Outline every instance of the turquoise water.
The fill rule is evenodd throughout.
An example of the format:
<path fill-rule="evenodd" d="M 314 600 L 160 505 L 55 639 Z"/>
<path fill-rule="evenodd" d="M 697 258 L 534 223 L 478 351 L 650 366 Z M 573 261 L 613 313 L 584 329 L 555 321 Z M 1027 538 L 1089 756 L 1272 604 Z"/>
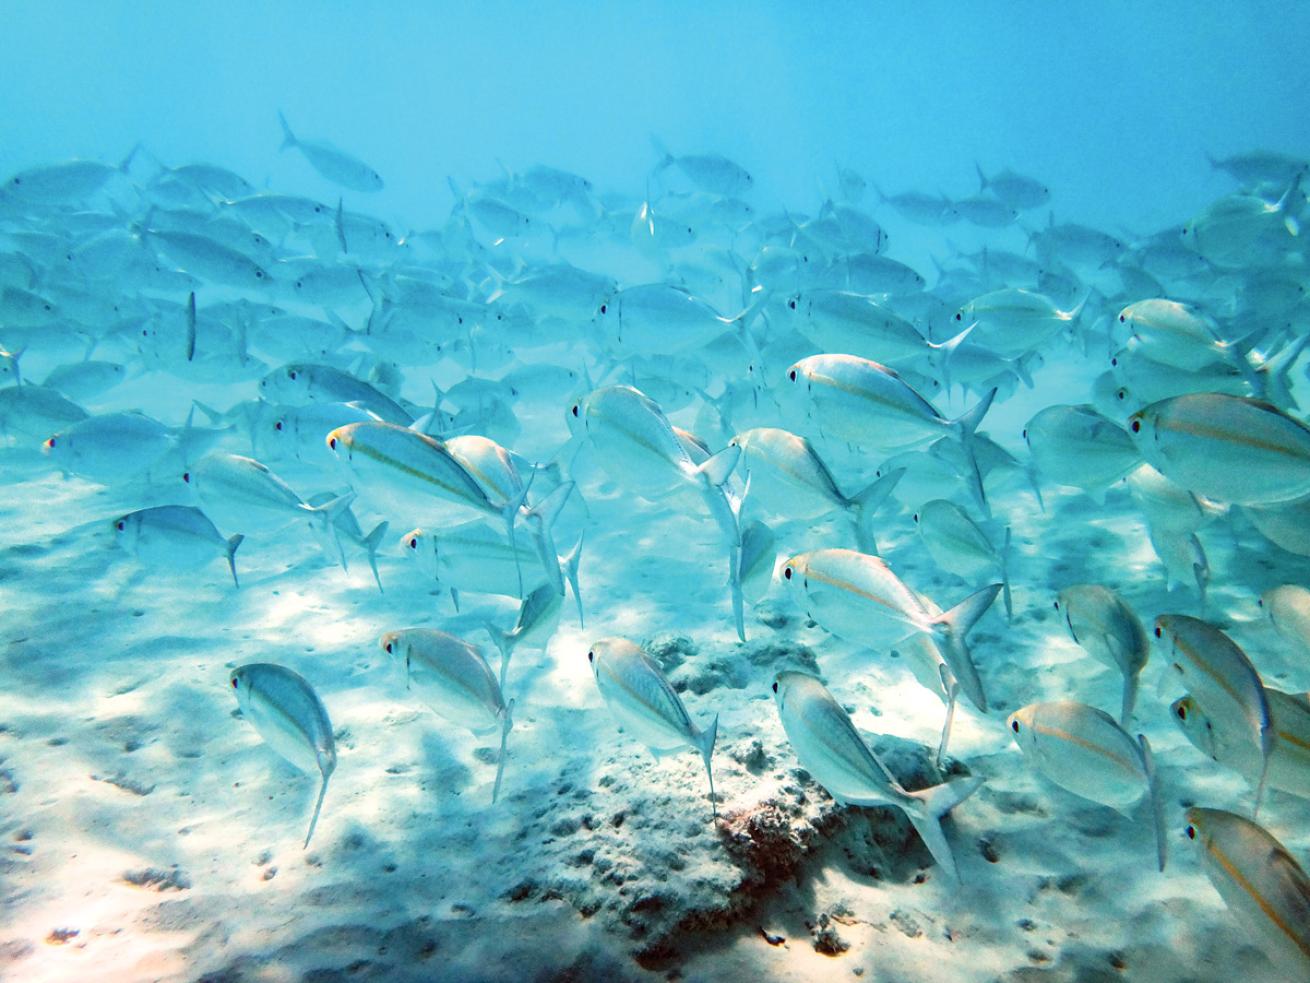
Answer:
<path fill-rule="evenodd" d="M 1288 980 L 1305 976 L 1310 712 L 1307 386 L 1309 8 L 1285 3 L 861 4 L 232 4 L 8 3 L 0 22 L 0 562 L 0 979 L 565 979 Z M 281 112 L 304 146 L 285 148 Z M 940 204 L 915 216 L 907 194 Z"/>

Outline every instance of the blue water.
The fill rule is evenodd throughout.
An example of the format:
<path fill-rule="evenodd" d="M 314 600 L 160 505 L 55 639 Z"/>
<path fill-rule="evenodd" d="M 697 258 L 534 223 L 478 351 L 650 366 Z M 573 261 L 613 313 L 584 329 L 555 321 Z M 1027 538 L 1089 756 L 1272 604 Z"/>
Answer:
<path fill-rule="evenodd" d="M 692 347 L 683 363 L 613 367 L 612 317 L 561 322 L 511 311 L 513 329 L 495 327 L 494 274 L 512 279 L 562 257 L 628 286 L 654 278 L 740 270 L 837 196 L 839 167 L 871 182 L 859 206 L 891 233 L 886 255 L 912 265 L 953 311 L 974 297 L 966 256 L 986 246 L 1027 253 L 1030 234 L 1056 223 L 1085 223 L 1130 244 L 1185 223 L 1238 185 L 1209 160 L 1263 149 L 1310 161 L 1310 5 L 1286 3 L 586 3 L 522 4 L 9 2 L 0 7 L 0 179 L 71 159 L 131 163 L 129 183 L 148 186 L 158 164 L 219 164 L 266 192 L 302 196 L 382 220 L 408 251 L 338 250 L 330 223 L 268 246 L 276 291 L 198 284 L 200 318 L 238 296 L 371 330 L 397 296 L 366 295 L 412 259 L 485 323 L 479 368 L 448 319 L 415 317 L 447 347 L 402 352 L 387 331 L 297 356 L 366 372 L 377 348 L 377 385 L 420 422 L 439 386 L 539 369 L 538 386 L 473 426 L 542 466 L 529 505 L 569 477 L 578 485 L 554 532 L 561 555 L 586 531 L 579 573 L 587 627 L 565 594 L 557 625 L 514 655 L 503 696 L 474 736 L 423 707 L 421 673 L 379 649 L 379 634 L 412 625 L 474 640 L 500 669 L 483 625 L 509 629 L 518 614 L 518 585 L 466 589 L 459 606 L 410 555 L 416 516 L 368 494 L 373 477 L 337 469 L 317 430 L 295 446 L 269 429 L 299 398 L 256 385 L 287 370 L 232 320 L 199 332 L 199 370 L 172 344 L 136 341 L 137 322 L 184 339 L 186 288 L 134 294 L 111 277 L 79 291 L 42 235 L 120 222 L 149 245 L 151 216 L 125 191 L 30 213 L 0 195 L 1 284 L 61 300 L 49 324 L 0 306 L 0 354 L 18 348 L 26 384 L 91 354 L 128 365 L 126 382 L 80 401 L 91 414 L 140 409 L 179 429 L 187 417 L 218 450 L 265 459 L 304 498 L 358 492 L 359 530 L 316 539 L 293 504 L 294 529 L 261 530 L 242 502 L 194 499 L 197 454 L 161 454 L 130 474 L 69 469 L 32 434 L 0 434 L 0 837 L 0 979 L 760 979 L 1149 980 L 1290 979 L 1273 942 L 1231 915 L 1183 831 L 1192 804 L 1252 815 L 1253 788 L 1197 751 L 1169 718 L 1179 685 L 1157 653 L 1142 678 L 1137 719 L 1160 763 L 1171 867 L 1157 874 L 1153 829 L 1041 781 L 1005 728 L 1006 715 L 1031 702 L 1078 699 L 1118 715 L 1121 677 L 1080 650 L 1051 601 L 1074 582 L 1114 587 L 1150 631 L 1155 615 L 1185 610 L 1234 634 L 1271 687 L 1298 694 L 1310 686 L 1303 655 L 1255 600 L 1274 586 L 1310 584 L 1309 548 L 1278 550 L 1237 506 L 1206 511 L 1207 592 L 1198 591 L 1187 542 L 1169 558 L 1119 479 L 1083 488 L 1036 467 L 1026 427 L 1042 408 L 1087 401 L 1121 343 L 1113 317 L 1137 297 L 1104 266 L 1076 263 L 1054 306 L 1087 311 L 1008 369 L 982 430 L 1015 459 L 988 478 L 989 520 L 953 457 L 865 451 L 786 401 L 786 365 L 810 352 L 776 296 L 753 332 L 777 345 L 749 364 L 768 378 L 731 407 L 741 425 L 807 427 L 845 496 L 907 467 L 875 523 L 881 554 L 904 581 L 946 611 L 1003 574 L 1014 582 L 1012 620 L 996 601 L 970 636 L 991 712 L 960 702 L 946 770 L 934 767 L 944 704 L 930 637 L 863 644 L 856 616 L 796 592 L 788 556 L 852 541 L 843 515 L 777 519 L 777 572 L 751 585 L 738 638 L 718 493 L 641 496 L 623 440 L 556 458 L 588 411 L 586 382 L 639 382 L 718 452 L 734 431 L 716 405 L 734 355 Z M 837 806 L 774 706 L 775 672 L 817 673 L 890 769 L 914 789 L 970 774 L 986 781 L 944 827 L 963 879 L 958 887 L 899 811 Z M 431 245 L 463 198 L 540 163 L 585 176 L 598 195 L 622 195 L 612 227 L 520 242 Z M 680 254 L 639 255 L 626 235 L 637 205 L 687 182 L 654 171 L 657 140 L 677 154 L 721 153 L 750 171 L 753 220 L 776 222 L 772 236 L 712 232 Z M 279 759 L 229 690 L 233 667 L 267 660 L 302 672 L 332 717 L 336 762 L 312 846 L 301 848 L 325 756 L 300 775 Z M 643 643 L 680 696 L 696 733 L 716 722 L 714 823 L 695 737 L 656 764 L 613 705 L 588 656 L 602 634 Z M 978 191 L 977 168 L 1034 176 L 1052 197 L 1004 229 L 914 224 L 882 205 L 876 189 L 964 198 Z M 115 549 L 112 521 L 144 506 L 197 501 L 214 513 L 219 537 L 192 567 L 186 545 Z M 948 498 L 1014 553 L 977 573 L 936 562 L 916 525 L 924 503 Z M 377 169 L 386 187 L 375 195 L 341 189 L 282 143 L 279 111 L 304 140 L 324 140 Z M 308 253 L 367 282 L 338 305 L 300 302 L 280 260 Z M 896 363 L 950 420 L 986 400 L 990 382 L 948 387 L 935 355 Z M 1307 802 L 1278 785 L 1258 819 L 1302 861 L 1309 855 Z M 1160 282 L 1224 320 L 1238 270 Z M 1304 299 L 1279 323 L 1234 326 L 1274 350 L 1292 351 L 1306 332 Z M 1307 289 L 1305 237 L 1278 226 L 1279 284 Z M 711 301 L 726 316 L 754 298 L 728 275 Z M 517 526 L 531 588 L 546 581 L 523 521 Z M 376 551 L 379 593 L 359 538 L 386 520 Z M 234 559 L 237 590 L 223 560 L 229 535 L 246 534 Z M 1304 361 L 1288 379 L 1306 406 Z M 498 803 L 490 805 L 499 760 L 508 761 Z M 497 546 L 501 514 L 482 508 Z M 363 404 L 341 396 L 342 423 Z"/>

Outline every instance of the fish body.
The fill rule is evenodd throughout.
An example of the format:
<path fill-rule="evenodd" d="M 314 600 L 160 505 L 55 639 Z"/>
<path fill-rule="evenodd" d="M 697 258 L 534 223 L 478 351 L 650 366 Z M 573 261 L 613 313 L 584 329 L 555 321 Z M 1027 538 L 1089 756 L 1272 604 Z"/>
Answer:
<path fill-rule="evenodd" d="M 1071 585 L 1060 592 L 1054 606 L 1062 615 L 1071 637 L 1085 651 L 1104 665 L 1119 671 L 1124 678 L 1120 723 L 1126 727 L 1131 719 L 1136 701 L 1138 679 L 1149 658 L 1149 637 L 1137 616 L 1118 594 L 1108 588 L 1094 584 Z"/>
<path fill-rule="evenodd" d="M 240 533 L 224 538 L 214 524 L 200 509 L 190 506 L 167 505 L 139 510 L 117 518 L 113 524 L 119 543 L 146 565 L 190 569 L 200 568 L 217 556 L 224 556 L 228 563 L 234 584 L 239 587 L 235 564 L 235 552 L 244 538 Z"/>
<path fill-rule="evenodd" d="M 865 743 L 844 709 L 818 679 L 802 673 L 786 672 L 777 674 L 772 686 L 779 715 L 791 746 L 802 766 L 840 803 L 859 806 L 895 806 L 906 813 L 938 864 L 958 880 L 959 875 L 952 852 L 940 824 L 940 818 L 975 791 L 983 783 L 980 777 L 960 779 L 919 791 L 906 791 Z"/>
<path fill-rule="evenodd" d="M 305 773 L 321 775 L 321 786 L 304 844 L 308 846 L 319 818 L 329 779 L 336 767 L 337 759 L 333 729 L 325 707 L 311 685 L 300 675 L 287 667 L 265 663 L 252 663 L 234 669 L 229 678 L 243 716 L 276 753 Z"/>

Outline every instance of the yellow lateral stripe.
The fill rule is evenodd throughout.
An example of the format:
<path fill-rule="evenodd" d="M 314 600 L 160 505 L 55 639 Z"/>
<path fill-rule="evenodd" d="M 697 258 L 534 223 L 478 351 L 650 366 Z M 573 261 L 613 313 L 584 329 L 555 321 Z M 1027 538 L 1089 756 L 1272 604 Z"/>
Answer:
<path fill-rule="evenodd" d="M 462 499 L 468 499 L 467 489 L 461 489 L 443 482 L 435 476 L 403 463 L 370 445 L 351 440 L 350 447 L 352 453 L 358 451 L 373 460 L 436 486 Z M 483 501 L 477 504 L 485 506 L 498 515 L 500 511 L 492 508 L 483 494 Z"/>
<path fill-rule="evenodd" d="M 862 589 L 851 582 L 826 575 L 810 568 L 805 571 L 804 576 L 855 594 L 895 611 L 901 612 L 900 608 L 883 598 Z"/>
<path fill-rule="evenodd" d="M 874 391 L 857 387 L 828 375 L 816 372 L 811 372 L 806 374 L 810 380 L 868 401 L 908 415 L 912 412 L 909 406 L 883 398 Z M 930 412 L 934 421 L 945 424 L 945 420 L 926 401 L 922 401 L 923 405 L 918 409 Z"/>
<path fill-rule="evenodd" d="M 1183 653 L 1208 675 L 1217 682 L 1220 687 L 1232 697 L 1237 704 L 1242 705 L 1244 701 L 1227 680 L 1208 663 L 1200 657 L 1195 649 L 1187 644 L 1179 633 L 1174 633 L 1174 641 L 1177 648 L 1181 649 Z"/>
<path fill-rule="evenodd" d="M 1156 423 L 1166 429 L 1190 435 L 1267 451 L 1298 460 L 1307 460 L 1306 452 L 1296 447 L 1253 438 L 1249 434 L 1226 431 L 1217 426 L 1198 422 L 1184 421 L 1160 417 Z"/>
<path fill-rule="evenodd" d="M 1248 894 L 1270 921 L 1290 939 L 1306 956 L 1310 958 L 1310 942 L 1297 936 L 1281 916 L 1235 866 L 1212 839 L 1207 844 L 1207 849 L 1237 885 Z"/>
<path fill-rule="evenodd" d="M 1072 743 L 1109 759 L 1129 771 L 1141 774 L 1142 770 L 1139 762 L 1127 760 L 1118 754 L 1106 748 L 1084 738 L 1079 737 L 1067 731 L 1052 726 L 1034 723 L 1031 727 L 1039 733 Z"/>
<path fill-rule="evenodd" d="M 664 723 L 670 722 L 659 711 L 658 707 L 647 699 L 638 691 L 627 683 L 621 675 L 606 669 L 605 674 L 620 689 L 632 697 L 635 702 L 648 710 L 659 720 Z M 686 725 L 688 730 L 692 729 L 690 718 L 686 713 L 685 707 L 682 707 L 681 722 Z M 680 701 L 674 701 L 673 705 L 676 709 L 680 705 Z"/>

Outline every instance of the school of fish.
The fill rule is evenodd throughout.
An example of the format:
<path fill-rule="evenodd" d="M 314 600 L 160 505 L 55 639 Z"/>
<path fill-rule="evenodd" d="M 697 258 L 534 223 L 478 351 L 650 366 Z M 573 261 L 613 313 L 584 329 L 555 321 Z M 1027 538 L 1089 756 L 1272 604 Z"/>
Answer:
<path fill-rule="evenodd" d="M 588 495 L 599 486 L 620 499 L 635 546 L 645 516 L 669 508 L 719 560 L 684 590 L 718 598 L 723 624 L 742 642 L 760 630 L 753 607 L 774 591 L 824 631 L 882 660 L 895 650 L 946 706 L 935 762 L 942 767 L 959 709 L 1008 732 L 1027 766 L 1047 782 L 1129 817 L 1119 834 L 1167 872 L 1170 843 L 1187 843 L 1238 923 L 1288 978 L 1310 978 L 1310 877 L 1276 838 L 1281 793 L 1310 799 L 1310 695 L 1267 687 L 1264 652 L 1244 649 L 1215 593 L 1232 572 L 1209 559 L 1201 531 L 1253 525 L 1271 553 L 1310 554 L 1310 433 L 1293 390 L 1306 381 L 1310 272 L 1306 162 L 1264 151 L 1213 161 L 1233 190 L 1172 227 L 1131 235 L 1056 220 L 1049 188 L 1014 170 L 978 171 L 978 192 L 958 199 L 915 191 L 885 194 L 853 169 L 840 168 L 810 215 L 760 203 L 749 170 L 724 155 L 657 149 L 637 195 L 600 190 L 584 177 L 541 165 L 452 191 L 456 206 L 438 229 L 407 231 L 363 210 L 383 176 L 330 141 L 299 137 L 282 117 L 283 148 L 340 190 L 335 202 L 267 191 L 218 164 L 166 165 L 138 147 L 118 166 L 74 159 L 20 171 L 0 185 L 0 433 L 18 466 L 132 491 L 141 507 L 102 520 L 149 575 L 222 577 L 240 591 L 243 543 L 280 544 L 345 568 L 362 557 L 379 593 L 398 569 L 448 591 L 456 611 L 473 595 L 500 595 L 520 604 L 514 624 L 485 624 L 499 666 L 469 637 L 396 621 L 380 593 L 357 598 L 396 674 L 394 697 L 428 706 L 446 741 L 499 742 L 489 807 L 513 781 L 514 649 L 547 646 L 562 616 L 607 619 L 586 604 Z M 947 877 L 958 876 L 945 818 L 982 785 L 978 776 L 907 790 L 876 755 L 840 700 L 848 681 L 786 671 L 771 682 L 777 714 L 798 763 L 840 804 L 902 809 Z M 1168 608 L 1144 611 L 1129 591 L 1100 583 L 1025 583 L 1013 524 L 1076 521 L 1044 507 L 1052 488 L 1084 492 L 1077 517 L 1093 524 L 1110 495 L 1135 509 Z M 629 638 L 602 636 L 579 652 L 624 736 L 661 755 L 696 751 L 707 771 L 705 822 L 718 821 L 713 762 L 719 715 L 694 719 L 654 658 Z M 1066 699 L 1000 706 L 968 637 L 998 599 L 995 631 L 1036 605 L 1116 682 L 1113 706 L 1091 706 L 1069 685 Z M 319 782 L 304 844 L 332 817 L 328 782 L 338 764 L 330 713 L 311 679 L 272 661 L 232 664 L 226 677 L 243 717 L 271 749 Z M 1247 799 L 1194 805 L 1176 816 L 1142 724 L 1170 717 L 1200 753 L 1246 780 Z M 988 436 L 988 415 L 1073 354 L 1101 362 L 1086 403 L 1045 405 L 1018 434 Z M 955 251 L 932 272 L 893 259 L 883 221 L 890 213 L 934 236 L 955 225 L 978 237 L 1021 230 L 1027 248 Z M 1310 588 L 1291 582 L 1249 599 L 1298 659 L 1310 652 Z M 168 378 L 180 396 L 169 420 L 103 406 L 117 388 L 150 372 Z M 952 589 L 930 595 L 905 580 L 906 562 L 878 545 L 907 531 Z M 191 386 L 243 385 L 247 398 L 224 407 L 185 397 Z M 528 417 L 552 420 L 553 443 L 522 439 Z M 1153 666 L 1166 681 L 1159 693 L 1138 685 Z M 434 364 L 456 379 L 437 387 Z"/>

